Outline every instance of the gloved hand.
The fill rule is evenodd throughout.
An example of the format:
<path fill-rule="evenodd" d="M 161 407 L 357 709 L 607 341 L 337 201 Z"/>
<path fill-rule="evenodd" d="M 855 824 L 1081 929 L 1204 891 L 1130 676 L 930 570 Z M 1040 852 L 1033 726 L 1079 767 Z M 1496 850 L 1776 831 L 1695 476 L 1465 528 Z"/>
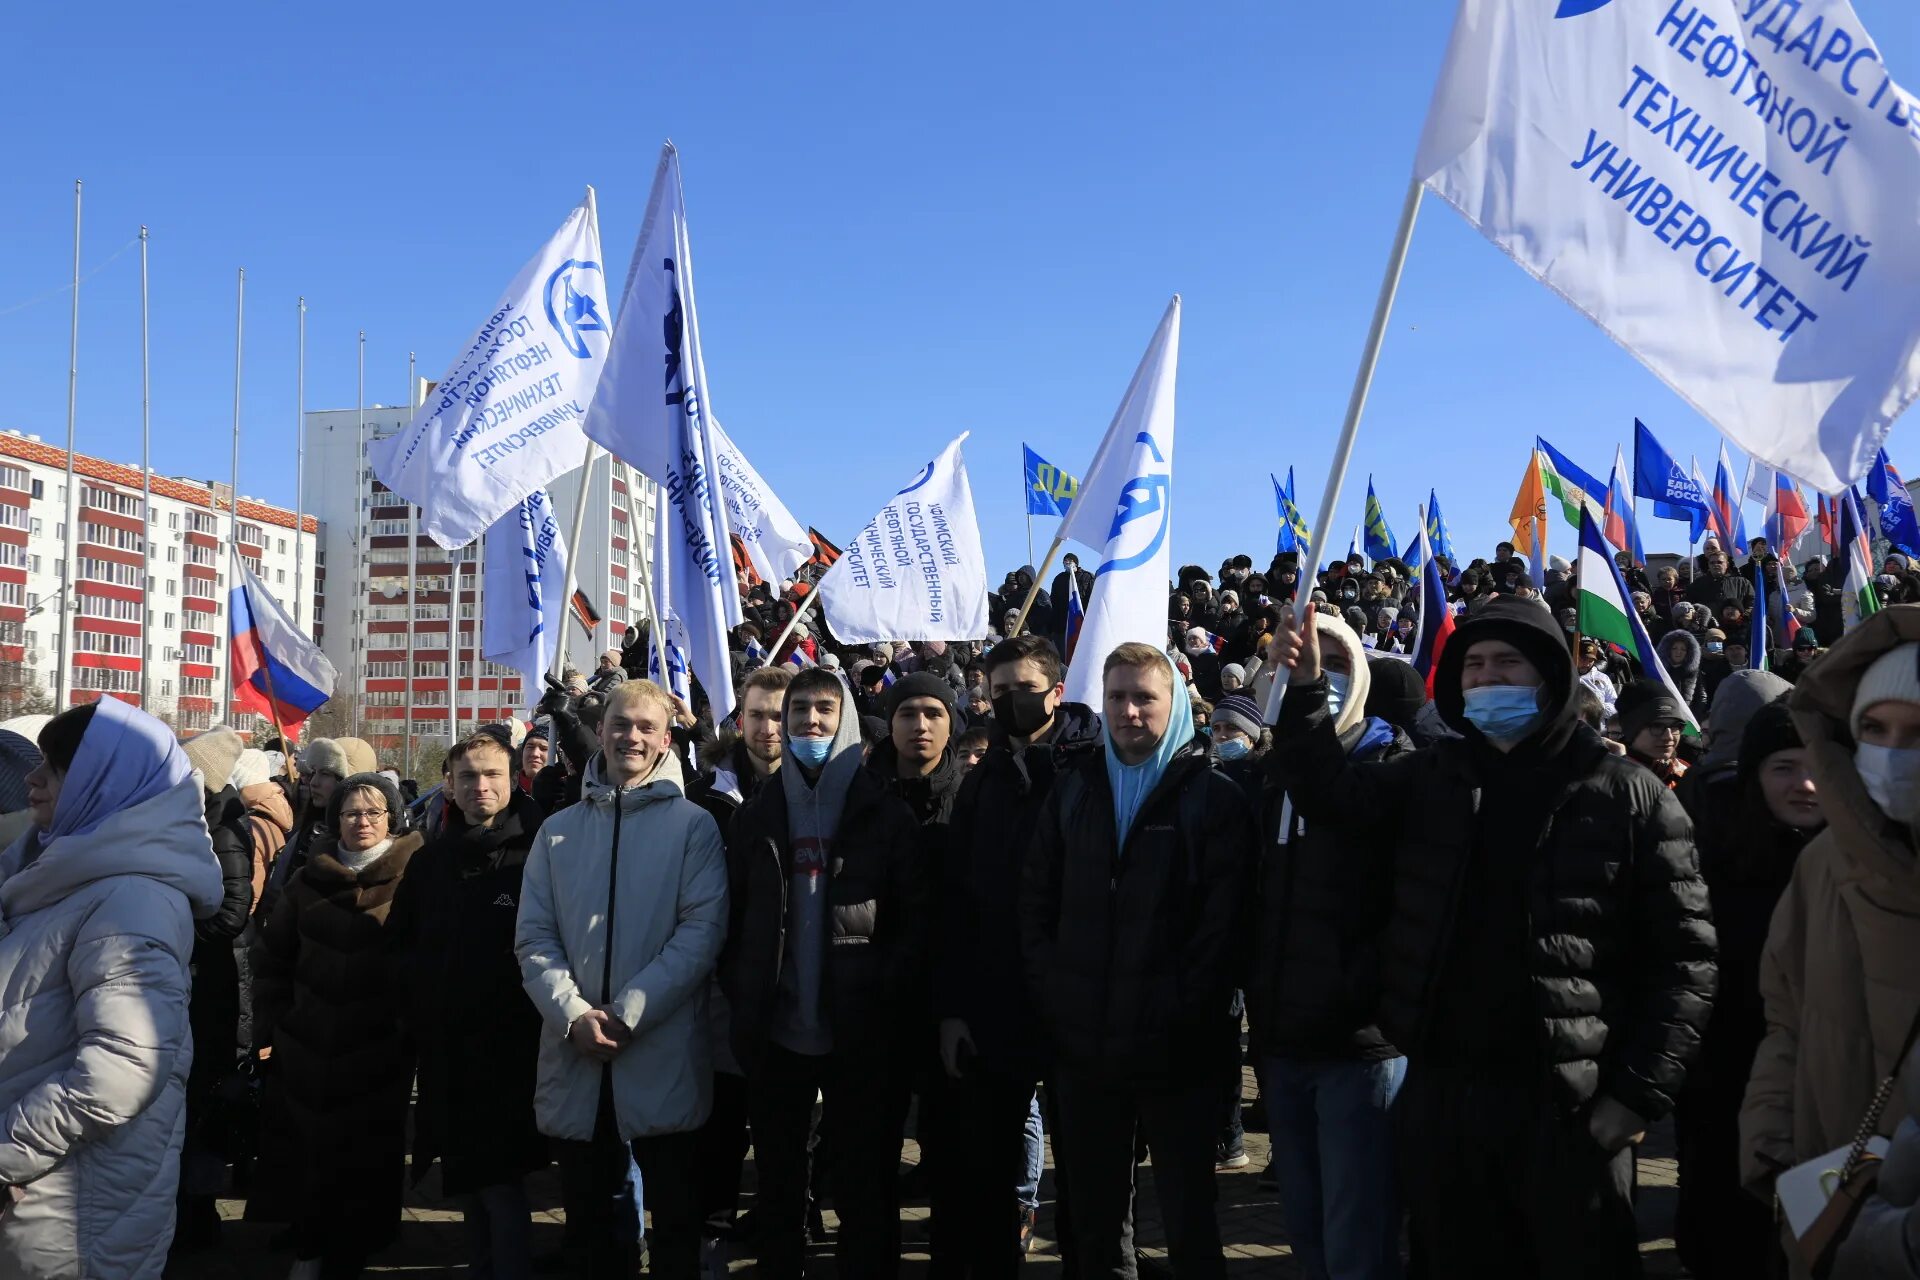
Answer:
<path fill-rule="evenodd" d="M 1649 1123 L 1624 1105 L 1608 1096 L 1597 1099 L 1589 1115 L 1588 1125 L 1590 1136 L 1605 1152 L 1612 1154 L 1643 1140 Z"/>
<path fill-rule="evenodd" d="M 572 709 L 572 699 L 562 684 L 549 673 L 544 679 L 549 691 L 542 697 L 537 709 L 538 714 L 550 717 L 555 717 Z"/>

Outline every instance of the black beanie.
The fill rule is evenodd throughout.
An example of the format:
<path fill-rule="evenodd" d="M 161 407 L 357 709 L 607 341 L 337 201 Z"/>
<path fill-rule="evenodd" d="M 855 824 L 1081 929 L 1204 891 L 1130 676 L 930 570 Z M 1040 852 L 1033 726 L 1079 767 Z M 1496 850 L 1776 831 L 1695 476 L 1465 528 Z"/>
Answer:
<path fill-rule="evenodd" d="M 1364 710 L 1367 716 L 1379 718 L 1405 732 L 1411 733 L 1420 710 L 1427 700 L 1424 679 L 1411 664 L 1391 657 L 1370 657 L 1368 663 L 1371 680 Z"/>
<path fill-rule="evenodd" d="M 1680 702 L 1661 680 L 1643 677 L 1632 682 L 1619 694 L 1616 704 L 1623 740 L 1629 746 L 1641 731 L 1661 721 L 1672 721 L 1685 725 L 1687 717 Z"/>
<path fill-rule="evenodd" d="M 1749 720 L 1740 742 L 1737 771 L 1742 786 L 1755 775 L 1767 757 L 1779 751 L 1801 748 L 1804 743 L 1793 721 L 1786 696 L 1760 707 Z"/>
<path fill-rule="evenodd" d="M 957 707 L 956 695 L 951 683 L 943 677 L 921 671 L 900 678 L 888 689 L 885 704 L 885 716 L 889 724 L 903 702 L 913 697 L 931 697 L 937 699 L 945 708 L 950 722 L 955 718 Z"/>

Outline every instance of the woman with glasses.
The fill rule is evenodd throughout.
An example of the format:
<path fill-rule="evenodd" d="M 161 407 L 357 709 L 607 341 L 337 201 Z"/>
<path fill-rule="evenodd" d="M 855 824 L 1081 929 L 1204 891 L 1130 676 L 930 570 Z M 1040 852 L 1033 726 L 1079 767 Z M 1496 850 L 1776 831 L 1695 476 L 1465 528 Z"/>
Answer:
<path fill-rule="evenodd" d="M 263 1174 L 293 1218 L 294 1280 L 357 1276 L 369 1255 L 393 1240 L 400 1218 L 411 1059 L 400 1024 L 395 942 L 386 925 L 396 890 L 422 839 L 417 833 L 402 834 L 404 809 L 397 788 L 380 774 L 362 773 L 345 778 L 329 799 L 327 835 L 317 842 L 307 863 L 294 873 L 253 947 L 256 1044 L 269 1049 L 268 1064 L 279 1098 L 272 1109 L 282 1131 L 262 1141 L 263 1160 L 278 1167 Z"/>

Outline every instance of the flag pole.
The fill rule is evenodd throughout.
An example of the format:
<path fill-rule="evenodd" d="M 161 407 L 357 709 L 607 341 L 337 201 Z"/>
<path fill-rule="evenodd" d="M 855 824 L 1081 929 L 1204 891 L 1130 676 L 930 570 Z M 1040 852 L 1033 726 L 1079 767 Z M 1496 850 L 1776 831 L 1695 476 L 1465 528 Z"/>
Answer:
<path fill-rule="evenodd" d="M 1028 551 L 1027 563 L 1033 563 L 1033 545 L 1031 511 L 1029 510 L 1025 516 Z"/>
<path fill-rule="evenodd" d="M 790 619 L 771 648 L 767 652 L 767 659 L 770 666 L 775 662 L 781 648 L 792 634 L 819 597 L 817 580 L 814 587 L 803 600 Z"/>
<path fill-rule="evenodd" d="M 1044 560 L 1037 570 L 1033 583 L 1022 605 L 1011 634 L 1004 638 L 1011 639 L 1019 634 L 1045 580 L 1046 574 L 1065 539 L 1063 534 L 1057 534 L 1049 548 Z"/>
<path fill-rule="evenodd" d="M 299 296 L 297 303 L 298 321 L 296 379 L 296 452 L 295 566 L 292 616 L 298 624 L 303 586 L 304 553 L 301 537 L 304 531 L 304 383 L 306 306 L 304 296 Z M 310 616 L 308 624 L 310 630 L 313 624 Z"/>
<path fill-rule="evenodd" d="M 1310 546 L 1324 551 L 1332 532 L 1335 510 L 1354 448 L 1361 419 L 1408 254 L 1425 184 L 1417 177 L 1410 180 L 1348 404 L 1340 436 L 1336 444 L 1320 509 L 1316 514 L 1315 532 Z M 1265 722 L 1272 724 L 1277 718 L 1290 676 L 1289 668 L 1276 669 L 1264 711 Z M 1297 575 L 1294 609 L 1296 616 L 1310 598 L 1316 574 L 1304 573 Z"/>
<path fill-rule="evenodd" d="M 237 268 L 235 365 L 229 513 L 230 571 L 238 567 L 239 558 L 237 534 L 238 526 L 238 486 L 242 393 L 245 268 Z M 232 654 L 228 653 L 223 668 L 223 696 L 217 723 L 226 723 L 232 715 L 233 689 Z"/>
<path fill-rule="evenodd" d="M 586 446 L 581 469 L 579 490 L 567 548 L 564 572 L 564 609 L 570 612 L 576 587 L 576 570 L 579 545 L 583 534 L 584 522 L 598 446 L 590 439 Z M 569 631 L 562 625 L 550 673 L 558 678 L 564 667 Z"/>
<path fill-rule="evenodd" d="M 365 693 L 364 666 L 360 659 L 369 630 L 366 620 L 370 577 L 363 572 L 368 554 L 367 522 L 365 514 L 368 509 L 367 453 L 365 435 L 365 330 L 360 329 L 357 341 L 357 388 L 355 480 L 353 488 L 356 502 L 354 537 L 356 562 L 353 583 L 353 615 L 362 620 L 354 630 L 357 643 L 351 668 L 350 689 L 353 736 L 359 737 L 362 733 Z"/>
<path fill-rule="evenodd" d="M 412 777 L 414 757 L 414 653 L 416 636 L 415 621 L 417 610 L 417 548 L 419 508 L 408 502 L 408 534 L 407 589 L 408 613 L 406 639 L 404 732 L 405 742 L 403 751 L 404 777 Z M 410 417 L 417 407 L 415 388 L 415 354 L 409 351 L 408 412 Z M 457 626 L 459 608 L 456 596 L 450 608 L 449 628 L 451 636 Z"/>
<path fill-rule="evenodd" d="M 142 550 L 145 564 L 151 565 L 151 540 L 154 523 L 151 509 L 150 416 L 150 350 L 149 341 L 148 228 L 143 224 L 140 229 L 141 379 L 142 472 L 143 480 L 141 515 L 143 526 Z M 150 713 L 154 711 L 151 677 L 153 669 L 150 639 L 151 585 L 152 575 L 150 569 L 142 573 L 142 604 L 140 631 L 142 662 L 140 707 Z"/>
<path fill-rule="evenodd" d="M 641 517 L 636 498 L 636 482 L 651 485 L 652 481 L 643 477 L 629 464 L 623 464 L 626 468 L 627 500 L 629 523 L 629 555 L 639 574 L 642 595 L 645 601 L 648 626 L 663 685 L 671 681 L 664 636 L 665 624 L 656 605 L 652 588 L 652 576 L 649 566 L 654 538 L 647 535 L 645 554 L 636 554 L 642 531 Z M 658 498 L 655 494 L 653 506 L 658 511 Z"/>
<path fill-rule="evenodd" d="M 73 632 L 69 615 L 76 602 L 76 489 L 74 455 L 77 400 L 77 359 L 81 271 L 82 181 L 74 182 L 74 245 L 66 451 L 65 499 L 61 505 L 65 527 L 60 591 L 56 598 L 57 607 L 58 667 L 56 674 L 56 712 L 64 712 L 69 708 L 72 683 L 72 656 Z"/>

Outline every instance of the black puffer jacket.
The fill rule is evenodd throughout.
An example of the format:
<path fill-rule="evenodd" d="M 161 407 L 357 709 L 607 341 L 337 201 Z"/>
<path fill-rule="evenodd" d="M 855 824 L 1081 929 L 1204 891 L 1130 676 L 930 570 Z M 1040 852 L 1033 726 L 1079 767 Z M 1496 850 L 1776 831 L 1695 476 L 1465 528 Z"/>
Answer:
<path fill-rule="evenodd" d="M 406 1025 L 418 1052 L 418 1085 L 411 1173 L 417 1183 L 439 1158 L 444 1190 L 455 1195 L 510 1181 L 546 1166 L 546 1146 L 535 1125 L 533 1099 L 540 1016 L 524 991 L 513 947 L 524 863 L 541 821 L 539 807 L 517 789 L 491 829 L 475 829 L 450 805 L 440 836 L 413 857 L 396 893 L 390 923 L 404 955 Z"/>
<path fill-rule="evenodd" d="M 1267 785 L 1260 799 L 1262 833 L 1252 963 L 1244 984 L 1253 1046 L 1261 1053 L 1293 1058 L 1383 1060 L 1399 1054 L 1375 1026 L 1379 999 L 1379 946 L 1392 906 L 1390 849 L 1380 840 L 1347 838 L 1338 824 L 1306 823 L 1285 793 L 1301 781 L 1289 773 L 1281 756 L 1267 756 Z M 1412 742 L 1399 729 L 1384 729 L 1385 741 L 1371 741 L 1368 721 L 1352 728 L 1342 744 L 1356 762 L 1389 763 L 1413 752 Z"/>
<path fill-rule="evenodd" d="M 836 1051 L 902 1052 L 924 1016 L 914 997 L 924 991 L 928 941 L 928 885 L 925 861 L 919 855 L 920 834 L 911 812 L 869 771 L 862 767 L 853 772 L 830 849 L 828 893 L 831 937 L 824 971 L 823 1003 Z M 735 814 L 728 837 L 729 933 L 720 964 L 721 984 L 732 1010 L 734 1054 L 750 1075 L 762 1059 L 774 1017 L 778 972 L 784 961 L 788 890 L 794 871 L 786 792 L 777 775 Z"/>
<path fill-rule="evenodd" d="M 246 808 L 237 791 L 230 786 L 205 793 L 205 818 L 223 883 L 222 903 L 214 916 L 196 922 L 189 1018 L 194 1040 L 194 1060 L 190 1072 L 189 1088 L 195 1094 L 233 1069 L 238 1059 L 241 1008 L 240 967 L 234 944 L 249 921 L 253 904 L 251 846 Z"/>
<path fill-rule="evenodd" d="M 1254 819 L 1237 785 L 1210 768 L 1204 738 L 1182 745 L 1139 810 L 1121 849 L 1104 751 L 1091 753 L 1058 778 L 1036 821 L 1020 897 L 1021 941 L 1029 989 L 1058 1059 L 1077 1068 L 1142 1084 L 1189 1083 L 1210 1078 L 1239 1046 L 1222 1035 L 1238 984 L 1255 841 Z"/>
<path fill-rule="evenodd" d="M 1350 765 L 1325 715 L 1325 680 L 1296 683 L 1288 694 L 1274 738 L 1299 778 L 1294 797 L 1308 819 L 1341 822 L 1352 838 L 1379 842 L 1392 853 L 1394 903 L 1382 950 L 1382 1030 L 1419 1065 L 1423 1058 L 1517 1082 L 1548 1072 L 1556 1101 L 1573 1111 L 1606 1094 L 1650 1121 L 1671 1110 L 1708 1021 L 1715 980 L 1715 939 L 1689 823 L 1679 803 L 1652 773 L 1612 753 L 1572 712 L 1573 664 L 1551 616 L 1534 603 L 1504 598 L 1489 604 L 1454 633 L 1435 678 L 1436 707 L 1462 738 L 1382 764 Z M 1466 651 L 1483 638 L 1513 644 L 1544 674 L 1543 719 L 1530 736 L 1506 753 L 1496 748 L 1464 717 L 1460 675 Z"/>
<path fill-rule="evenodd" d="M 898 752 L 890 739 L 876 745 L 867 759 L 866 767 L 882 784 L 885 789 L 905 802 L 920 826 L 945 829 L 949 824 L 964 772 L 950 741 L 941 761 L 930 775 L 914 778 L 898 777 Z"/>
<path fill-rule="evenodd" d="M 1100 719 L 1082 704 L 1065 703 L 1055 708 L 1056 726 L 1046 741 L 1016 751 L 1002 729 L 994 728 L 988 753 L 963 779 L 954 806 L 936 911 L 937 933 L 934 962 L 934 1009 L 937 1017 L 965 1020 L 982 1065 L 995 1074 L 1018 1080 L 1036 1079 L 1046 1064 L 1045 1039 L 1038 1026 L 1021 959 L 1018 904 L 1026 851 L 1043 805 L 1059 773 L 1101 747 Z"/>

